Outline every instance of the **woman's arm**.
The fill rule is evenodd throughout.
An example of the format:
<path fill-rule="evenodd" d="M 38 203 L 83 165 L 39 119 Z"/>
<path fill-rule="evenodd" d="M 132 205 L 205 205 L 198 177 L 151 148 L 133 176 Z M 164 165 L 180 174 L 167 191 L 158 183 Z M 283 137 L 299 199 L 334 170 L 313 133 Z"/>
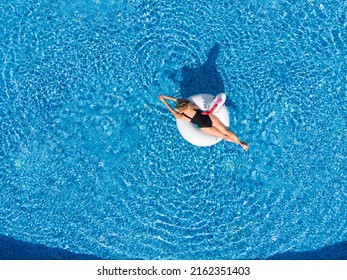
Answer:
<path fill-rule="evenodd" d="M 165 99 L 168 99 L 174 101 L 178 100 L 176 98 L 163 95 L 160 95 L 158 96 L 159 98 L 169 110 L 176 118 L 181 118 L 181 114 L 180 114 L 171 108 L 171 107 L 167 102 Z"/>
<path fill-rule="evenodd" d="M 177 98 L 164 95 L 160 95 L 165 99 L 169 99 L 169 100 L 177 102 Z"/>

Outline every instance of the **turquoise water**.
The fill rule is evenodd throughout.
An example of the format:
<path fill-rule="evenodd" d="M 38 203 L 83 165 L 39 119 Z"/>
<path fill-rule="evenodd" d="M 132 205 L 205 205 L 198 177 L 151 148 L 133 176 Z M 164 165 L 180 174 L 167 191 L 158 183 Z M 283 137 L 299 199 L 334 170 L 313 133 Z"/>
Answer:
<path fill-rule="evenodd" d="M 104 258 L 121 259 L 263 259 L 286 252 L 314 251 L 347 240 L 346 138 L 347 80 L 347 5 L 345 1 L 212 1 L 52 1 L 1 1 L 0 10 L 0 234 L 17 240 Z M 216 94 L 222 91 L 226 93 L 232 131 L 249 144 L 249 153 L 226 141 L 207 148 L 192 146 L 180 136 L 173 118 L 156 97 L 162 93 L 183 98 L 201 92 Z"/>

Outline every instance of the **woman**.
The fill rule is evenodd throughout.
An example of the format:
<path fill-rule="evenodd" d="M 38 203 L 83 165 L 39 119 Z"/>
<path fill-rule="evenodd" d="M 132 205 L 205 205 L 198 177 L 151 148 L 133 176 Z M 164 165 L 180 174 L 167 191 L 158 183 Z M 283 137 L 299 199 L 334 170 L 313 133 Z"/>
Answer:
<path fill-rule="evenodd" d="M 179 99 L 172 97 L 163 95 L 159 95 L 159 98 L 174 116 L 178 119 L 193 123 L 199 126 L 202 131 L 213 136 L 219 137 L 224 139 L 229 142 L 233 142 L 240 145 L 244 150 L 248 151 L 248 144 L 242 141 L 221 122 L 216 116 L 212 115 L 206 115 L 202 114 L 202 110 L 197 106 L 190 101 L 186 99 Z M 175 111 L 167 102 L 166 99 L 177 102 L 176 103 Z"/>

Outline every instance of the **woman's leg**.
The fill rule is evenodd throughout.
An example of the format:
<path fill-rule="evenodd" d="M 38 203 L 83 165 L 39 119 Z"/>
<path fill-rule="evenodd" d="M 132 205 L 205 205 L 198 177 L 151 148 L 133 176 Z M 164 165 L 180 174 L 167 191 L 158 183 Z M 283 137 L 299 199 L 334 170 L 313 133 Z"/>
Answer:
<path fill-rule="evenodd" d="M 236 143 L 241 145 L 242 148 L 247 151 L 248 149 L 248 144 L 241 142 L 235 142 L 235 139 L 231 138 L 227 135 L 218 130 L 217 128 L 212 126 L 213 127 L 209 127 L 201 128 L 202 131 L 210 135 L 222 138 L 227 141 L 230 142 Z"/>
<path fill-rule="evenodd" d="M 218 130 L 217 128 L 212 126 L 213 127 L 205 127 L 201 128 L 201 132 L 202 131 L 210 135 L 217 137 L 222 138 L 227 141 L 230 142 L 234 142 L 233 139 L 232 139 L 227 135 Z"/>
<path fill-rule="evenodd" d="M 210 117 L 212 121 L 212 126 L 216 128 L 218 130 L 223 134 L 228 136 L 232 143 L 233 142 L 241 145 L 243 149 L 248 150 L 248 144 L 244 142 L 243 142 L 231 131 L 215 116 L 214 115 L 210 115 Z"/>

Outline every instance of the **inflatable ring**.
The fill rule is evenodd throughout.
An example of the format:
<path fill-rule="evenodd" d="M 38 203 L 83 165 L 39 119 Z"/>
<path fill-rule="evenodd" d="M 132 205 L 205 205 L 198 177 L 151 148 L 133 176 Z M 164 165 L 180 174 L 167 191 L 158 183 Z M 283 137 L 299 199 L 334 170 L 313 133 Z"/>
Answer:
<path fill-rule="evenodd" d="M 198 94 L 187 98 L 199 107 L 203 111 L 208 111 L 212 112 L 227 128 L 230 123 L 229 114 L 227 109 L 224 105 L 225 99 L 226 98 L 225 94 L 220 94 L 215 97 L 209 94 Z M 223 138 L 212 136 L 200 130 L 197 126 L 190 122 L 187 122 L 182 120 L 176 119 L 177 127 L 179 131 L 183 138 L 192 144 L 198 146 L 211 146 L 216 144 L 222 140 Z M 210 114 L 209 112 L 205 114 Z"/>

